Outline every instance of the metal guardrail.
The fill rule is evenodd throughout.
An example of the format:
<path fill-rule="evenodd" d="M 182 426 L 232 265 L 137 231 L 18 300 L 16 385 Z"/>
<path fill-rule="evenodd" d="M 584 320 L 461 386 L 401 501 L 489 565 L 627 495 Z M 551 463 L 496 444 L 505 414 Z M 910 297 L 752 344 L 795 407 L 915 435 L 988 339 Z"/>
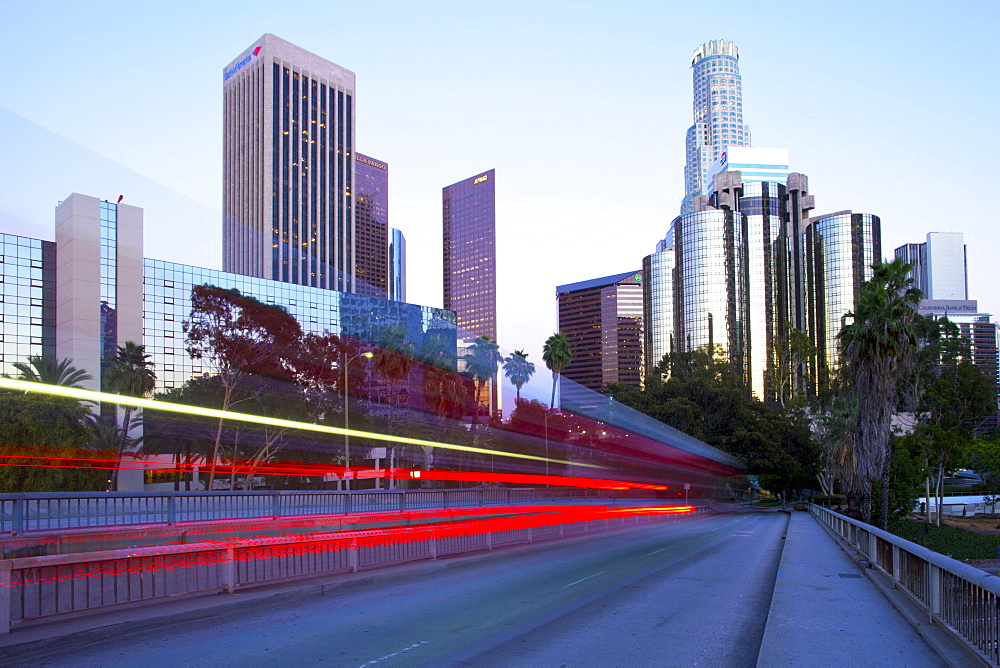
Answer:
<path fill-rule="evenodd" d="M 0 560 L 0 633 L 8 633 L 12 624 L 26 623 L 60 615 L 81 614 L 107 607 L 140 603 L 171 596 L 235 591 L 237 588 L 328 573 L 357 571 L 362 568 L 529 543 L 690 517 L 690 515 L 634 514 L 590 521 L 562 523 L 553 514 L 538 520 L 537 526 L 482 532 L 450 532 L 444 524 L 419 527 L 393 542 L 384 540 L 383 530 L 318 534 L 310 536 L 277 536 L 163 546 Z M 693 515 L 712 512 L 709 507 L 698 507 Z"/>
<path fill-rule="evenodd" d="M 1000 665 L 1000 578 L 869 525 L 813 504 L 809 504 L 810 513 L 867 558 L 872 566 L 889 576 L 897 588 L 905 592 L 928 613 L 929 621 L 940 625 L 974 649 L 993 665 Z"/>
<path fill-rule="evenodd" d="M 366 491 L 339 492 L 335 491 L 162 492 L 110 493 L 42 493 L 0 494 L 0 535 L 21 535 L 27 532 L 150 524 L 172 525 L 185 522 L 294 516 L 318 514 L 349 514 L 353 512 L 394 511 L 524 503 L 555 498 L 606 498 L 611 495 L 603 490 L 592 490 L 491 488 L 481 489 Z"/>

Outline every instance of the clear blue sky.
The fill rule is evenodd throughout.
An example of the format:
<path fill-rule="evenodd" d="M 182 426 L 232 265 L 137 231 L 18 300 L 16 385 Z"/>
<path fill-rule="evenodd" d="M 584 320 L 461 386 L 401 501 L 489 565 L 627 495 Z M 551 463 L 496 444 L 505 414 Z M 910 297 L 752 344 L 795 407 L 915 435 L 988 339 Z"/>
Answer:
<path fill-rule="evenodd" d="M 403 230 L 409 243 L 409 302 L 441 305 L 441 187 L 496 167 L 501 334 L 504 349 L 525 348 L 541 370 L 541 343 L 556 327 L 554 286 L 638 268 L 676 214 L 682 194 L 684 134 L 691 121 L 691 52 L 706 39 L 726 38 L 740 46 L 745 118 L 756 146 L 789 148 L 792 169 L 808 174 L 818 213 L 850 209 L 882 216 L 884 255 L 901 243 L 922 241 L 928 231 L 963 231 L 969 250 L 971 296 L 990 312 L 1000 314 L 996 288 L 1000 243 L 994 181 L 987 170 L 1000 148 L 996 31 L 1000 24 L 1000 2 L 741 2 L 472 2 L 338 1 L 273 3 L 248 0 L 239 3 L 9 2 L 0 5 L 0 43 L 9 57 L 0 96 L 0 231 L 52 239 L 54 204 L 74 191 L 110 199 L 121 195 L 146 211 L 146 255 L 203 266 L 221 266 L 221 68 L 266 31 L 273 33 L 357 73 L 357 150 L 390 163 L 390 224 Z"/>

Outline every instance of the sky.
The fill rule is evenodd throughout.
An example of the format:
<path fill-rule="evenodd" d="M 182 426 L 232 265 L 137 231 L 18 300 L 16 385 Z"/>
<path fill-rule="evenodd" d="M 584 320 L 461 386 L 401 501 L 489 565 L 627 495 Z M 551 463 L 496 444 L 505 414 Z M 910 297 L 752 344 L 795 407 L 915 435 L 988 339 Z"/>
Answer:
<path fill-rule="evenodd" d="M 963 232 L 968 249 L 970 295 L 983 311 L 1000 315 L 996 265 L 1000 252 L 999 215 L 986 196 L 996 190 L 985 169 L 1000 151 L 995 32 L 1000 23 L 1000 2 L 970 0 L 951 7 L 937 2 L 606 2 L 412 2 L 388 0 L 301 2 L 35 2 L 0 2 L 0 41 L 8 55 L 0 97 L 0 232 L 53 240 L 53 208 L 72 191 L 125 202 L 145 209 L 145 255 L 205 267 L 221 268 L 222 68 L 267 31 L 353 71 L 357 78 L 356 150 L 389 163 L 389 224 L 404 231 L 408 246 L 408 302 L 441 307 L 441 187 L 496 168 L 500 343 L 505 350 L 525 349 L 541 371 L 541 345 L 556 329 L 555 286 L 638 269 L 676 216 L 683 193 L 684 137 L 692 121 L 691 53 L 701 42 L 732 39 L 740 48 L 744 116 L 755 146 L 788 148 L 791 169 L 808 175 L 818 214 L 848 209 L 881 216 L 883 256 L 905 242 L 922 242 L 929 231 Z"/>

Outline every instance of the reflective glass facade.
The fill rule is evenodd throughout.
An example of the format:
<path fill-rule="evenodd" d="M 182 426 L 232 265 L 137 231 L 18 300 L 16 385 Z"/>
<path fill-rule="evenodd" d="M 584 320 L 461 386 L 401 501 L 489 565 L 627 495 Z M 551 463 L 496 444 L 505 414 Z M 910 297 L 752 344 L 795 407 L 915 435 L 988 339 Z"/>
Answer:
<path fill-rule="evenodd" d="M 494 341 L 499 340 L 496 309 L 495 171 L 491 170 L 443 188 L 443 308 L 456 312 L 458 326 L 475 336 L 488 337 Z"/>
<path fill-rule="evenodd" d="M 844 211 L 832 214 L 810 218 L 804 235 L 808 302 L 808 328 L 813 343 L 818 349 L 816 367 L 817 377 L 820 383 L 825 383 L 836 366 L 839 356 L 837 337 L 844 323 L 844 316 L 853 310 L 862 286 L 872 275 L 871 264 L 882 260 L 881 247 L 880 220 L 877 216 Z"/>
<path fill-rule="evenodd" d="M 105 370 L 116 353 L 118 337 L 117 316 L 118 309 L 117 298 L 118 269 L 117 240 L 117 205 L 103 200 L 100 204 L 100 251 L 101 293 L 100 316 L 101 386 L 103 387 Z"/>
<path fill-rule="evenodd" d="M 388 298 L 397 301 L 406 301 L 406 240 L 401 230 L 394 228 L 389 228 L 388 266 Z"/>
<path fill-rule="evenodd" d="M 419 345 L 428 330 L 456 332 L 454 314 L 446 310 L 292 284 L 146 258 L 144 266 L 144 342 L 158 373 L 158 388 L 178 387 L 191 375 L 207 371 L 198 360 L 192 360 L 185 351 L 183 325 L 191 310 L 191 288 L 197 285 L 209 284 L 224 288 L 234 288 L 263 302 L 281 305 L 298 320 L 305 332 L 345 334 L 367 342 L 374 342 L 387 327 L 401 323 L 405 326 L 408 339 Z"/>
<path fill-rule="evenodd" d="M 55 243 L 7 234 L 0 234 L 0 333 L 0 373 L 15 376 L 19 373 L 10 365 L 14 362 L 24 362 L 32 355 L 55 355 L 55 273 L 56 263 Z"/>
<path fill-rule="evenodd" d="M 388 236 L 388 164 L 361 154 L 355 154 L 356 205 L 356 233 L 355 266 L 356 290 L 358 294 L 387 298 L 389 293 L 388 278 L 388 255 L 390 242 Z"/>
<path fill-rule="evenodd" d="M 685 198 L 682 204 L 682 213 L 692 212 L 693 208 L 692 198 L 706 193 L 708 170 L 727 146 L 750 146 L 750 128 L 743 123 L 742 100 L 742 82 L 738 66 L 739 52 L 735 44 L 726 40 L 712 40 L 701 45 L 694 52 L 691 64 L 693 72 L 693 125 L 688 129 L 686 139 Z"/>
<path fill-rule="evenodd" d="M 224 201 L 223 266 L 226 271 L 299 284 L 351 292 L 355 290 L 354 125 L 354 73 L 267 33 L 224 69 Z"/>
<path fill-rule="evenodd" d="M 666 239 L 658 245 L 658 251 L 644 258 L 642 272 L 643 278 L 644 367 L 643 378 L 649 375 L 666 354 L 674 350 L 674 313 L 675 305 L 673 276 L 675 268 L 675 256 L 673 242 L 673 226 Z"/>

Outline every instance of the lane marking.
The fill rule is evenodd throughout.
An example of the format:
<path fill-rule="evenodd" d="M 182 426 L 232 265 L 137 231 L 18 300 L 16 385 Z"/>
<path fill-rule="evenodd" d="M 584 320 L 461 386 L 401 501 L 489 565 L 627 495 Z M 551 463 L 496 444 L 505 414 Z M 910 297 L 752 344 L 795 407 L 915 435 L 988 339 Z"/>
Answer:
<path fill-rule="evenodd" d="M 398 651 L 370 661 L 365 664 L 362 664 L 362 667 L 372 665 L 387 659 L 398 655 L 428 643 L 430 641 L 420 641 L 408 647 L 402 649 Z"/>
<path fill-rule="evenodd" d="M 665 551 L 665 548 L 661 548 L 661 549 L 655 551 L 647 554 L 646 556 L 651 556 L 657 554 L 657 553 Z"/>
<path fill-rule="evenodd" d="M 602 574 L 606 573 L 606 571 L 602 571 L 600 572 L 586 577 L 566 585 L 562 588 L 567 588 L 575 585 L 598 576 Z"/>

